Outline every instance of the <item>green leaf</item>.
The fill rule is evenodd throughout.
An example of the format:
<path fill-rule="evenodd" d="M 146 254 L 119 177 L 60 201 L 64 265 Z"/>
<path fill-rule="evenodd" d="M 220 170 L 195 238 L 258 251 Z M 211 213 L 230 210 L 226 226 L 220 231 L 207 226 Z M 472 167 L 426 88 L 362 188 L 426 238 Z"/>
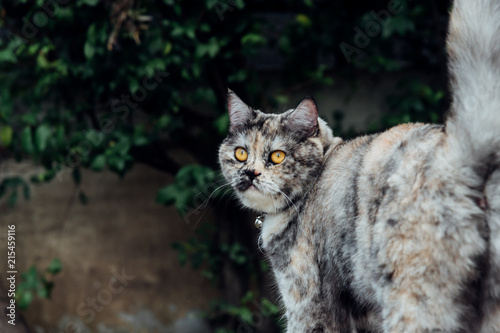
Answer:
<path fill-rule="evenodd" d="M 62 263 L 59 258 L 54 258 L 46 269 L 46 271 L 54 275 L 57 274 L 62 271 Z"/>
<path fill-rule="evenodd" d="M 131 143 L 129 138 L 124 136 L 118 141 L 118 142 L 114 144 L 112 148 L 112 152 L 120 156 L 126 156 L 130 150 L 131 148 Z"/>
<path fill-rule="evenodd" d="M 279 307 L 273 303 L 269 300 L 265 298 L 263 298 L 261 302 L 261 307 L 263 315 L 267 317 L 271 317 L 270 316 L 279 314 Z"/>
<path fill-rule="evenodd" d="M 249 33 L 245 35 L 244 35 L 241 40 L 242 45 L 251 44 L 258 45 L 267 43 L 266 42 L 266 38 L 261 35 L 253 33 Z"/>
<path fill-rule="evenodd" d="M 440 90 L 438 91 L 437 91 L 434 97 L 434 103 L 436 103 L 443 99 L 443 98 L 445 95 L 444 91 Z"/>
<path fill-rule="evenodd" d="M 263 272 L 268 272 L 269 270 L 269 265 L 265 260 L 261 260 L 259 263 L 260 269 Z"/>
<path fill-rule="evenodd" d="M 195 53 L 198 58 L 200 58 L 204 57 L 208 55 L 211 58 L 215 57 L 218 53 L 220 49 L 220 45 L 219 44 L 215 38 L 211 38 L 206 44 L 199 44 L 196 49 Z"/>
<path fill-rule="evenodd" d="M 90 6 L 96 6 L 99 2 L 99 0 L 79 0 L 79 4 L 82 4 Z"/>
<path fill-rule="evenodd" d="M 36 147 L 38 151 L 43 152 L 47 147 L 47 143 L 52 133 L 52 132 L 51 128 L 47 125 L 44 124 L 37 128 L 36 132 L 35 133 L 35 141 Z"/>
<path fill-rule="evenodd" d="M 148 144 L 149 144 L 149 138 L 143 135 L 138 135 L 134 137 L 133 142 L 134 146 L 144 146 Z"/>
<path fill-rule="evenodd" d="M 37 113 L 35 112 L 31 112 L 22 116 L 22 121 L 29 125 L 34 126 L 37 124 Z"/>
<path fill-rule="evenodd" d="M 161 115 L 157 120 L 157 121 L 155 125 L 159 130 L 163 130 L 167 128 L 172 122 L 171 116 L 169 115 Z"/>
<path fill-rule="evenodd" d="M 25 272 L 22 274 L 22 278 L 23 282 L 27 288 L 31 289 L 35 289 L 38 286 L 39 282 L 39 275 L 37 270 L 35 266 L 32 265 L 29 269 L 29 270 Z"/>
<path fill-rule="evenodd" d="M 27 309 L 31 303 L 33 299 L 33 294 L 31 291 L 27 290 L 21 293 L 17 303 L 20 309 L 23 310 Z"/>
<path fill-rule="evenodd" d="M 103 170 L 106 165 L 106 156 L 103 154 L 99 155 L 97 155 L 94 159 L 91 165 L 91 169 L 95 171 L 99 171 Z"/>
<path fill-rule="evenodd" d="M 51 67 L 51 64 L 46 57 L 45 53 L 41 52 L 39 52 L 36 59 L 37 61 L 37 65 L 41 68 L 46 69 Z"/>
<path fill-rule="evenodd" d="M 303 14 L 298 14 L 296 17 L 296 21 L 300 24 L 305 27 L 309 27 L 312 25 L 312 21 L 311 20 L 307 15 Z"/>
<path fill-rule="evenodd" d="M 229 75 L 227 79 L 229 83 L 236 82 L 242 82 L 246 80 L 248 76 L 248 73 L 246 69 L 241 69 L 236 72 L 232 74 Z"/>
<path fill-rule="evenodd" d="M 13 130 L 11 126 L 7 125 L 8 126 L 2 126 L 0 129 L 0 141 L 4 147 L 8 147 L 11 145 L 12 141 L 13 134 Z"/>
<path fill-rule="evenodd" d="M 175 203 L 176 199 L 176 195 L 177 189 L 176 187 L 172 185 L 168 185 L 158 190 L 156 197 L 156 202 L 160 204 L 169 205 Z"/>
<path fill-rule="evenodd" d="M 289 103 L 289 97 L 285 95 L 276 95 L 275 98 L 277 103 L 281 105 L 285 105 L 285 104 Z"/>
<path fill-rule="evenodd" d="M 255 299 L 254 295 L 252 291 L 248 291 L 242 298 L 241 301 L 240 299 L 241 304 L 245 304 L 250 302 L 254 300 Z"/>
<path fill-rule="evenodd" d="M 21 134 L 21 145 L 23 149 L 26 153 L 31 154 L 34 152 L 34 148 L 32 135 L 31 128 L 27 126 L 23 130 Z"/>
<path fill-rule="evenodd" d="M 168 55 L 172 50 L 173 44 L 171 42 L 167 42 L 163 51 L 163 55 Z"/>
<path fill-rule="evenodd" d="M 115 171 L 121 172 L 125 170 L 126 164 L 126 158 L 120 155 L 113 155 L 108 158 L 108 162 L 109 168 Z"/>
<path fill-rule="evenodd" d="M 229 115 L 228 113 L 224 113 L 223 115 L 218 118 L 214 121 L 214 125 L 218 133 L 222 136 L 226 135 L 229 127 Z"/>
<path fill-rule="evenodd" d="M 84 45 L 84 55 L 88 60 L 92 59 L 95 53 L 95 49 L 93 45 L 87 41 Z"/>
<path fill-rule="evenodd" d="M 404 35 L 408 32 L 415 32 L 415 23 L 405 16 L 400 15 L 392 17 L 391 23 L 383 28 L 382 34 L 382 38 L 386 39 L 390 37 L 395 33 L 402 35 Z"/>
<path fill-rule="evenodd" d="M 4 62 L 17 63 L 17 58 L 14 53 L 12 49 L 8 48 L 0 51 L 0 63 Z"/>
<path fill-rule="evenodd" d="M 243 307 L 239 309 L 238 313 L 238 317 L 244 322 L 251 324 L 253 323 L 253 319 L 251 310 L 249 308 Z"/>

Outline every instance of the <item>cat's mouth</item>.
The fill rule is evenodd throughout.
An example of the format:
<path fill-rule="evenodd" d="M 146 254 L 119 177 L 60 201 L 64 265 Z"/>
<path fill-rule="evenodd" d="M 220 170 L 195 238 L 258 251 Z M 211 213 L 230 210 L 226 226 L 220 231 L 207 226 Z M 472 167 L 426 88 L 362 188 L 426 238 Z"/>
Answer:
<path fill-rule="evenodd" d="M 242 192 L 244 192 L 248 190 L 255 190 L 259 191 L 259 189 L 257 185 L 252 181 L 248 180 L 244 180 L 240 182 L 234 187 L 239 191 Z"/>
<path fill-rule="evenodd" d="M 275 212 L 276 210 L 275 201 L 272 194 L 269 193 L 266 189 L 266 184 L 256 180 L 251 181 L 249 180 L 241 179 L 234 187 L 236 192 L 244 206 L 259 212 Z"/>

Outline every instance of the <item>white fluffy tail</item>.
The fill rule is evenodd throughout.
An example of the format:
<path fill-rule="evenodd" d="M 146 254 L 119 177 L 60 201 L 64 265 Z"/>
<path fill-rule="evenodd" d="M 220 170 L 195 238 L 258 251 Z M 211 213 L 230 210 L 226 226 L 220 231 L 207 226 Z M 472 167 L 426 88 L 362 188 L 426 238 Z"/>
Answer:
<path fill-rule="evenodd" d="M 449 117 L 446 124 L 446 130 L 449 136 L 450 149 L 461 155 L 460 162 L 472 166 L 491 164 L 497 166 L 500 161 L 500 0 L 455 0 L 450 23 L 448 41 L 449 65 L 451 80 L 452 103 Z"/>

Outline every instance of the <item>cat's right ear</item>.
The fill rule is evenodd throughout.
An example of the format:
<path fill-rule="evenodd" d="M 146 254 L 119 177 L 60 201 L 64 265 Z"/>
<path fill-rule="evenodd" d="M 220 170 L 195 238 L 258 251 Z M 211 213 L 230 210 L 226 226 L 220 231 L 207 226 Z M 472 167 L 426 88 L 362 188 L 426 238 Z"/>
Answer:
<path fill-rule="evenodd" d="M 307 96 L 288 117 L 286 124 L 286 128 L 292 133 L 298 136 L 303 137 L 309 137 L 315 135 L 318 131 L 318 114 L 317 107 L 313 99 Z"/>
<path fill-rule="evenodd" d="M 249 121 L 255 117 L 254 111 L 241 100 L 232 90 L 228 89 L 228 109 L 230 121 L 230 125 L 229 130 L 233 133 L 240 128 L 245 126 Z"/>

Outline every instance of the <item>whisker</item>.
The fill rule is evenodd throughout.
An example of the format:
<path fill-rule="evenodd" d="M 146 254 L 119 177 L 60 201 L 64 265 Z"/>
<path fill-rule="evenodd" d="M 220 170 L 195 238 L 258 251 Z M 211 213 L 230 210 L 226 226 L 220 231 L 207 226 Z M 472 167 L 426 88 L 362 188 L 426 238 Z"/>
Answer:
<path fill-rule="evenodd" d="M 210 197 L 205 200 L 203 204 L 197 207 L 194 211 L 195 213 L 198 209 L 199 210 L 203 209 L 203 212 L 195 224 L 194 228 L 195 230 L 197 226 L 201 221 L 206 214 L 207 213 L 212 211 L 216 208 L 212 207 L 211 209 L 207 209 L 208 203 L 208 201 L 210 198 L 214 193 L 216 191 L 226 186 L 230 185 L 229 183 L 221 186 L 214 190 L 210 196 Z M 235 193 L 231 191 L 231 188 L 227 189 L 226 189 L 222 196 L 224 196 L 228 193 L 230 193 L 234 194 Z M 226 208 L 229 201 L 230 200 L 226 200 Z"/>
<path fill-rule="evenodd" d="M 277 213 L 277 209 L 276 204 L 274 198 L 274 197 L 272 194 L 271 197 L 273 202 L 273 206 L 275 211 L 275 215 Z"/>
<path fill-rule="evenodd" d="M 293 205 L 298 215 L 300 215 L 300 213 L 298 209 L 291 199 L 281 190 L 278 188 L 276 188 L 289 202 Z"/>
<path fill-rule="evenodd" d="M 197 205 L 193 212 L 198 212 L 196 211 L 204 210 L 207 208 L 209 201 L 216 192 L 221 189 L 225 187 L 230 185 L 229 182 L 218 187 L 213 191 L 211 193 L 201 204 Z M 194 227 L 195 229 L 200 222 L 203 217 L 206 213 L 206 210 L 198 219 L 196 223 Z M 227 191 L 223 193 L 223 197 L 227 192 Z M 204 192 L 203 191 L 197 194 L 198 195 Z"/>
<path fill-rule="evenodd" d="M 230 183 L 226 183 L 218 187 L 214 190 L 211 193 L 198 207 L 197 209 L 203 208 L 207 206 L 209 201 L 212 197 L 218 190 L 230 185 Z M 203 191 L 198 194 L 198 195 L 202 193 L 203 193 Z"/>
<path fill-rule="evenodd" d="M 218 186 L 218 185 L 222 183 L 226 183 L 226 180 L 222 178 L 218 178 L 218 179 L 206 186 L 198 192 L 195 196 L 196 197 L 202 194 L 212 185 Z"/>

